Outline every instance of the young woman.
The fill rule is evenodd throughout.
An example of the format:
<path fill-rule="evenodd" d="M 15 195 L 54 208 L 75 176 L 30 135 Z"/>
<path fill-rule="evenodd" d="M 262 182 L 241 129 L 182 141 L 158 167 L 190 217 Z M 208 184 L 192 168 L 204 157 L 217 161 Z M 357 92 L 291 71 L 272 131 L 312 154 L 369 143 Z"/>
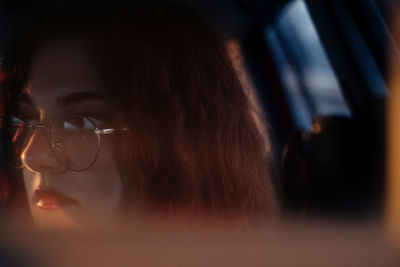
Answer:
<path fill-rule="evenodd" d="M 221 38 L 208 23 L 182 8 L 167 4 L 160 4 L 152 8 L 142 6 L 128 12 L 107 9 L 88 16 L 91 10 L 53 10 L 39 13 L 10 45 L 3 58 L 1 90 L 2 110 L 2 198 L 11 201 L 18 193 L 18 181 L 23 179 L 23 186 L 34 222 L 40 227 L 63 226 L 86 226 L 95 221 L 111 221 L 124 215 L 204 216 L 209 217 L 246 219 L 269 218 L 274 215 L 276 208 L 274 190 L 270 181 L 267 142 L 256 123 L 254 108 L 240 83 L 232 66 Z"/>

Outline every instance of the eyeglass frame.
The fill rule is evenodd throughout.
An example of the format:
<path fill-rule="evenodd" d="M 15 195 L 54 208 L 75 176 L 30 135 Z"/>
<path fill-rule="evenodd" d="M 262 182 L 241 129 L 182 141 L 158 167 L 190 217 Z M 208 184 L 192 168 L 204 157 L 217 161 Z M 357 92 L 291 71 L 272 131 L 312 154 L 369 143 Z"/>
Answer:
<path fill-rule="evenodd" d="M 57 160 L 59 162 L 70 171 L 81 172 L 85 171 L 89 169 L 94 165 L 97 160 L 100 150 L 102 137 L 101 136 L 105 135 L 109 135 L 117 132 L 118 129 L 112 128 L 99 129 L 95 122 L 91 117 L 79 114 L 63 114 L 54 118 L 50 122 L 46 123 L 41 123 L 37 121 L 29 121 L 27 122 L 20 118 L 13 116 L 9 116 L 9 118 L 16 118 L 19 120 L 24 122 L 24 124 L 27 124 L 28 129 L 34 131 L 38 128 L 47 128 L 47 137 L 51 147 L 52 152 Z M 96 154 L 93 160 L 87 168 L 81 169 L 73 169 L 59 159 L 55 151 L 54 152 L 55 146 L 52 140 L 52 135 L 51 130 L 55 121 L 58 119 L 69 116 L 80 117 L 86 119 L 92 123 L 95 128 L 93 131 L 97 138 L 97 147 Z M 124 132 L 128 132 L 130 128 L 126 127 L 122 127 L 119 131 Z M 21 169 L 25 167 L 22 163 Z M 24 150 L 29 146 L 27 146 L 22 150 L 26 151 Z M 31 139 L 33 137 L 33 133 L 32 135 Z"/>

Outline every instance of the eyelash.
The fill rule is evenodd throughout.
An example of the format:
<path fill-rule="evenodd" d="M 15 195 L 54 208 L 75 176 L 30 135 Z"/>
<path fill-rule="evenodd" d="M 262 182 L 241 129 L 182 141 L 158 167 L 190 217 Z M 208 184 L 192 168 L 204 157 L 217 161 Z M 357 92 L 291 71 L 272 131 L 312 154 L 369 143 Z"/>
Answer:
<path fill-rule="evenodd" d="M 102 127 L 103 127 L 110 123 L 111 119 L 106 116 L 105 114 L 93 113 L 78 113 L 78 114 L 89 118 L 93 120 L 97 126 Z"/>

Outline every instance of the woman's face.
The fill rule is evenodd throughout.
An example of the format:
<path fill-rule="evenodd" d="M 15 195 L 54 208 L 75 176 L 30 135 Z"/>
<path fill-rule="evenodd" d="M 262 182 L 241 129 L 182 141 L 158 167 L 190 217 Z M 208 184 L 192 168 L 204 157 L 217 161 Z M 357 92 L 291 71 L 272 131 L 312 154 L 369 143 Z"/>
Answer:
<path fill-rule="evenodd" d="M 37 128 L 23 153 L 22 157 L 25 167 L 23 171 L 24 182 L 31 212 L 36 225 L 42 228 L 87 228 L 96 223 L 107 224 L 116 218 L 121 198 L 122 186 L 121 180 L 113 160 L 112 141 L 115 135 L 102 135 L 99 153 L 96 161 L 90 168 L 84 171 L 73 171 L 56 158 L 51 143 L 48 128 Z M 117 110 L 105 100 L 101 86 L 93 68 L 86 58 L 86 54 L 81 47 L 79 40 L 72 39 L 48 42 L 41 46 L 35 55 L 30 70 L 30 79 L 19 103 L 23 116 L 38 121 L 45 126 L 54 119 L 64 115 L 77 114 L 91 118 L 98 128 L 115 128 Z M 89 146 L 89 141 L 80 143 L 76 146 L 82 151 L 70 151 L 74 155 L 81 155 L 86 153 L 92 156 L 93 144 Z M 64 144 L 68 149 L 74 149 L 72 145 Z"/>

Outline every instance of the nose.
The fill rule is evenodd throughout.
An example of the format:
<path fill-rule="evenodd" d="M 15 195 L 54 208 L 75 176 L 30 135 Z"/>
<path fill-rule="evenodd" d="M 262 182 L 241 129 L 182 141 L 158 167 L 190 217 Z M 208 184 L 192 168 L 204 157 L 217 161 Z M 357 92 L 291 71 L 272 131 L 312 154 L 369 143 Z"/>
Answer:
<path fill-rule="evenodd" d="M 53 174 L 60 173 L 67 169 L 55 158 L 47 134 L 47 128 L 37 128 L 28 143 L 21 156 L 22 161 L 24 166 L 32 171 L 39 173 Z"/>

